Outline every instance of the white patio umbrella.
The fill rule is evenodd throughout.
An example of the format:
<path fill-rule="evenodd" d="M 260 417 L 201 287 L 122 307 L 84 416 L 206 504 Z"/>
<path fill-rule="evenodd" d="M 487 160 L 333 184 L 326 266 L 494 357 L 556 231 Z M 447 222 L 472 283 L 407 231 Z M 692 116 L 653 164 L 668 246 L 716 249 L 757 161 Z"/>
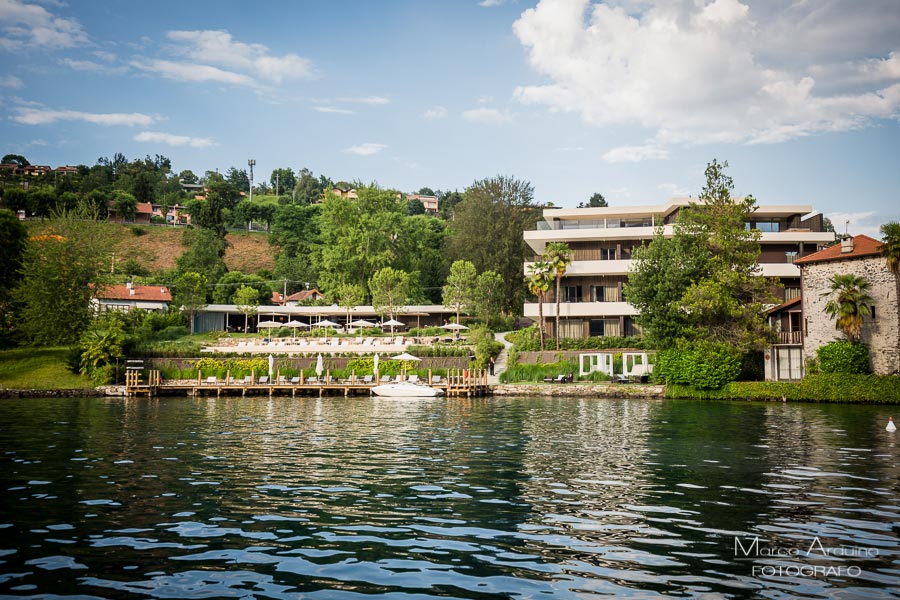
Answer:
<path fill-rule="evenodd" d="M 391 334 L 393 334 L 395 326 L 404 326 L 404 323 L 394 319 L 390 319 L 390 320 L 382 322 L 381 327 L 388 326 L 391 328 Z"/>
<path fill-rule="evenodd" d="M 391 357 L 391 360 L 414 361 L 420 361 L 421 359 L 410 354 L 405 352 L 398 355 Z"/>
<path fill-rule="evenodd" d="M 261 321 L 256 324 L 258 329 L 270 328 L 274 328 L 283 326 L 283 324 L 279 322 L 271 320 L 266 321 Z"/>
<path fill-rule="evenodd" d="M 268 371 L 269 381 L 272 382 L 274 371 L 274 358 L 272 354 L 268 354 Z"/>
<path fill-rule="evenodd" d="M 469 327 L 456 323 L 448 323 L 440 327 L 441 329 L 454 330 L 465 330 Z"/>
<path fill-rule="evenodd" d="M 347 324 L 354 327 L 372 327 L 376 326 L 376 323 L 361 319 L 357 319 Z"/>
<path fill-rule="evenodd" d="M 324 370 L 323 358 L 320 352 L 317 357 L 317 361 L 316 363 L 315 370 L 317 377 L 321 377 Z"/>
<path fill-rule="evenodd" d="M 340 326 L 339 324 L 332 321 L 326 319 L 315 323 L 311 326 L 318 327 L 335 327 L 335 328 Z"/>
<path fill-rule="evenodd" d="M 291 320 L 284 325 L 295 329 L 300 328 L 309 327 L 309 325 L 305 323 L 295 320 Z"/>

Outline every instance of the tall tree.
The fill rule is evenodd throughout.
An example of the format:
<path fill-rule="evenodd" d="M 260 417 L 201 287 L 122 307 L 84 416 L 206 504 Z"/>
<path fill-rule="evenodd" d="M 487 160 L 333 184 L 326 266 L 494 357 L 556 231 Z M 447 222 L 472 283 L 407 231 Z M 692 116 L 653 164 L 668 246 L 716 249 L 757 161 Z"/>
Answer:
<path fill-rule="evenodd" d="M 234 167 L 230 167 L 226 172 L 225 177 L 226 181 L 236 188 L 240 192 L 249 192 L 250 182 L 248 174 L 245 169 L 238 169 Z"/>
<path fill-rule="evenodd" d="M 365 300 L 366 292 L 365 288 L 357 284 L 340 284 L 332 293 L 332 297 L 335 303 L 347 311 L 347 323 L 351 322 L 351 309 L 362 304 Z"/>
<path fill-rule="evenodd" d="M 825 311 L 835 322 L 835 328 L 843 332 L 851 343 L 859 343 L 864 317 L 870 316 L 870 307 L 873 302 L 873 298 L 870 294 L 871 284 L 863 277 L 851 274 L 836 274 L 830 278 L 830 290 L 822 294 L 822 297 L 831 296 L 825 307 Z"/>
<path fill-rule="evenodd" d="M 273 170 L 270 176 L 270 183 L 275 191 L 275 195 L 280 195 L 288 193 L 292 193 L 296 184 L 296 178 L 294 172 L 289 168 L 278 168 Z"/>
<path fill-rule="evenodd" d="M 259 293 L 255 288 L 247 286 L 241 285 L 236 291 L 234 295 L 235 304 L 238 311 L 245 315 L 245 322 L 244 333 L 248 332 L 249 315 L 256 314 L 259 304 Z"/>
<path fill-rule="evenodd" d="M 218 282 L 227 271 L 223 256 L 224 256 L 226 242 L 212 231 L 204 229 L 186 229 L 183 234 L 182 243 L 186 248 L 185 252 L 180 256 L 176 258 L 176 268 L 179 273 L 195 272 L 202 273 L 213 283 Z"/>
<path fill-rule="evenodd" d="M 479 272 L 490 270 L 500 274 L 504 282 L 501 307 L 506 314 L 521 314 L 524 298 L 524 286 L 522 280 L 522 266 L 528 251 L 524 239 L 524 230 L 534 228 L 541 211 L 534 205 L 532 184 L 503 175 L 476 182 L 466 190 L 465 199 L 455 207 L 451 224 L 451 234 L 448 240 L 448 253 L 452 260 L 467 260 L 473 263 Z"/>
<path fill-rule="evenodd" d="M 492 271 L 486 271 L 478 275 L 473 291 L 472 306 L 473 311 L 483 319 L 486 326 L 490 326 L 491 319 L 499 313 L 500 301 L 503 285 L 502 277 L 498 274 Z"/>
<path fill-rule="evenodd" d="M 601 193 L 594 193 L 586 204 L 582 202 L 578 206 L 579 208 L 586 207 L 607 207 L 608 205 L 607 201 Z"/>
<path fill-rule="evenodd" d="M 900 223 L 893 221 L 882 225 L 880 229 L 882 236 L 882 243 L 879 249 L 881 255 L 885 258 L 888 269 L 893 273 L 895 281 L 895 306 L 900 302 Z M 898 352 L 898 363 L 894 371 L 900 373 L 900 352 Z M 896 312 L 900 321 L 900 310 Z M 898 331 L 900 331 L 900 322 L 898 322 Z"/>
<path fill-rule="evenodd" d="M 560 291 L 562 278 L 565 274 L 569 264 L 571 264 L 573 252 L 569 246 L 563 242 L 552 242 L 547 244 L 542 258 L 551 265 L 555 273 L 556 284 L 555 301 L 555 328 L 556 350 L 560 350 L 560 307 L 561 295 Z"/>
<path fill-rule="evenodd" d="M 321 244 L 321 265 L 319 282 L 327 294 L 343 282 L 366 286 L 377 270 L 395 263 L 397 239 L 400 232 L 403 218 L 400 204 L 394 192 L 370 187 L 358 189 L 358 199 L 343 198 L 333 194 L 327 194 L 322 206 L 319 221 Z"/>
<path fill-rule="evenodd" d="M 409 295 L 409 275 L 405 272 L 388 267 L 384 267 L 376 272 L 370 280 L 369 285 L 372 295 L 372 304 L 376 312 L 382 315 L 387 314 L 392 320 L 406 303 Z"/>
<path fill-rule="evenodd" d="M 538 301 L 539 317 L 538 321 L 540 341 L 540 347 L 543 352 L 545 345 L 545 341 L 543 311 L 543 302 L 544 296 L 550 288 L 550 284 L 555 272 L 551 264 L 543 260 L 537 260 L 530 264 L 528 272 L 525 277 L 526 284 L 530 292 L 536 296 Z"/>
<path fill-rule="evenodd" d="M 451 265 L 449 274 L 443 289 L 443 306 L 454 309 L 456 314 L 456 322 L 459 323 L 459 316 L 461 311 L 466 310 L 471 306 L 477 277 L 476 267 L 470 261 L 458 260 Z"/>
<path fill-rule="evenodd" d="M 182 313 L 187 315 L 189 319 L 190 332 L 194 334 L 194 322 L 196 313 L 207 305 L 207 279 L 204 275 L 194 272 L 185 272 L 176 281 L 173 302 L 174 306 L 179 307 Z"/>
<path fill-rule="evenodd" d="M 124 222 L 129 221 L 133 222 L 135 219 L 137 208 L 137 200 L 133 195 L 121 190 L 117 190 L 114 195 L 113 198 L 115 209 L 118 215 Z"/>
<path fill-rule="evenodd" d="M 22 278 L 13 294 L 19 307 L 18 326 L 28 340 L 37 345 L 62 345 L 75 343 L 89 324 L 92 315 L 91 300 L 105 283 L 104 273 L 109 264 L 112 246 L 109 236 L 105 234 L 95 215 L 82 205 L 75 211 L 61 211 L 53 213 L 50 220 L 40 234 L 29 239 L 22 261 Z"/>
<path fill-rule="evenodd" d="M 776 302 L 770 290 L 772 283 L 759 274 L 758 257 L 760 232 L 746 227 L 756 206 L 753 196 L 732 198 L 733 180 L 724 173 L 727 164 L 713 160 L 706 168 L 707 183 L 697 203 L 692 203 L 681 211 L 670 240 L 659 230 L 650 244 L 637 250 L 625 293 L 627 300 L 642 312 L 638 319 L 655 344 L 662 349 L 674 346 L 678 338 L 727 343 L 741 352 L 763 349 L 770 339 L 771 331 L 766 322 L 765 305 Z"/>
<path fill-rule="evenodd" d="M 431 303 L 441 303 L 441 288 L 449 271 L 444 248 L 447 235 L 447 224 L 442 220 L 423 215 L 403 218 L 397 241 L 397 256 L 394 266 L 411 274 L 418 273 L 417 287 L 421 290 L 424 300 Z"/>
<path fill-rule="evenodd" d="M 0 347 L 4 342 L 4 336 L 14 328 L 15 322 L 11 300 L 12 292 L 22 277 L 21 269 L 28 236 L 27 230 L 12 211 L 1 209 L 0 214 Z"/>

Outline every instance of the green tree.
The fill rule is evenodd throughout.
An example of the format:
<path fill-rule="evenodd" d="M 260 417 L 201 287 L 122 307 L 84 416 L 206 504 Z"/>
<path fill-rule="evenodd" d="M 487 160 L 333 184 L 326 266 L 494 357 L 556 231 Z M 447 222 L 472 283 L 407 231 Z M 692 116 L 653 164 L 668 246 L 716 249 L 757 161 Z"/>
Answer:
<path fill-rule="evenodd" d="M 214 283 L 220 280 L 227 270 L 223 257 L 225 252 L 226 242 L 213 231 L 204 229 L 186 229 L 182 235 L 182 245 L 186 247 L 185 252 L 175 260 L 177 272 L 182 273 L 192 272 L 203 273 L 209 281 Z"/>
<path fill-rule="evenodd" d="M 697 203 L 692 203 L 680 212 L 670 240 L 660 230 L 649 245 L 637 251 L 625 292 L 627 300 L 642 312 L 638 320 L 659 348 L 672 347 L 678 337 L 730 344 L 741 352 L 763 349 L 771 338 L 771 330 L 766 321 L 764 305 L 776 302 L 770 290 L 772 283 L 759 275 L 758 257 L 760 232 L 746 227 L 756 207 L 755 199 L 751 196 L 740 199 L 732 198 L 733 180 L 724 173 L 727 164 L 713 160 L 706 168 L 707 182 Z"/>
<path fill-rule="evenodd" d="M 120 190 L 115 192 L 113 199 L 116 212 L 123 221 L 134 221 L 135 219 L 137 208 L 137 201 L 135 197 L 127 192 Z"/>
<path fill-rule="evenodd" d="M 28 160 L 24 156 L 16 154 L 5 154 L 1 160 L 0 158 L 0 163 L 5 164 L 15 164 L 21 167 L 29 166 L 30 164 Z"/>
<path fill-rule="evenodd" d="M 190 184 L 195 184 L 199 183 L 199 178 L 190 170 L 182 170 L 178 175 L 178 179 L 181 183 Z"/>
<path fill-rule="evenodd" d="M 173 303 L 184 314 L 188 315 L 190 332 L 194 334 L 194 319 L 197 312 L 207 305 L 207 279 L 204 275 L 194 272 L 187 272 L 180 275 L 176 281 Z"/>
<path fill-rule="evenodd" d="M 396 241 L 401 228 L 403 218 L 400 205 L 394 192 L 371 187 L 358 189 L 358 199 L 343 198 L 328 193 L 322 205 L 319 223 L 321 242 L 321 265 L 319 283 L 327 294 L 344 282 L 365 286 L 377 271 L 394 263 L 397 256 Z"/>
<path fill-rule="evenodd" d="M 863 277 L 851 274 L 836 274 L 830 278 L 830 290 L 822 294 L 822 297 L 830 297 L 825 307 L 825 311 L 835 322 L 835 328 L 843 332 L 850 343 L 859 343 L 864 317 L 870 316 L 870 307 L 873 302 L 873 298 L 870 294 L 870 283 Z"/>
<path fill-rule="evenodd" d="M 245 315 L 245 323 L 244 332 L 249 331 L 248 324 L 250 314 L 256 314 L 259 303 L 259 292 L 252 287 L 241 285 L 233 295 L 238 311 Z"/>
<path fill-rule="evenodd" d="M 490 326 L 491 319 L 499 313 L 500 303 L 500 298 L 503 287 L 503 281 L 500 275 L 492 271 L 486 271 L 478 275 L 473 291 L 472 308 L 475 313 L 481 316 L 486 326 Z"/>
<path fill-rule="evenodd" d="M 444 249 L 448 231 L 446 222 L 429 216 L 419 215 L 403 218 L 401 225 L 401 229 L 397 239 L 397 256 L 394 267 L 412 274 L 417 273 L 417 287 L 421 290 L 424 302 L 441 303 L 441 288 L 445 281 L 449 269 Z"/>
<path fill-rule="evenodd" d="M 894 276 L 895 284 L 895 304 L 900 298 L 900 223 L 893 221 L 881 226 L 880 231 L 882 235 L 882 243 L 879 249 L 881 256 L 885 258 L 886 264 L 888 268 Z M 898 362 L 895 368 L 895 373 L 900 373 L 900 354 L 897 357 Z M 898 321 L 900 321 L 900 311 L 896 311 L 898 316 Z M 898 322 L 898 330 L 900 330 L 900 322 Z"/>
<path fill-rule="evenodd" d="M 456 314 L 456 322 L 459 323 L 459 316 L 461 311 L 467 311 L 472 304 L 477 277 L 477 272 L 474 264 L 465 260 L 457 260 L 451 265 L 449 274 L 443 289 L 443 306 L 454 309 Z"/>
<path fill-rule="evenodd" d="M 362 304 L 365 300 L 366 290 L 361 286 L 357 284 L 340 284 L 331 294 L 333 301 L 339 306 L 347 310 L 347 322 L 351 322 L 351 309 Z"/>
<path fill-rule="evenodd" d="M 377 313 L 383 315 L 387 314 L 392 320 L 406 303 L 409 296 L 410 281 L 408 273 L 388 267 L 384 267 L 376 272 L 372 277 L 369 283 L 369 287 L 372 295 L 372 301 L 373 307 Z"/>
<path fill-rule="evenodd" d="M 258 298 L 261 304 L 271 304 L 272 289 L 271 285 L 262 277 L 258 275 L 247 274 L 237 271 L 229 271 L 222 276 L 216 283 L 213 289 L 212 296 L 212 302 L 216 304 L 238 304 L 235 295 L 238 288 L 242 286 L 250 287 L 256 290 Z"/>
<path fill-rule="evenodd" d="M 563 242 L 551 242 L 546 245 L 542 258 L 551 265 L 555 273 L 556 285 L 555 300 L 556 304 L 555 325 L 556 351 L 560 351 L 560 307 L 561 295 L 560 291 L 562 278 L 565 274 L 573 256 L 573 252 L 569 246 Z"/>
<path fill-rule="evenodd" d="M 524 231 L 534 227 L 541 213 L 533 201 L 533 187 L 528 182 L 504 176 L 499 176 L 476 182 L 466 190 L 465 199 L 454 208 L 448 245 L 448 254 L 452 260 L 468 260 L 474 264 L 478 272 L 491 270 L 500 274 L 504 281 L 501 308 L 505 314 L 520 314 L 524 301 L 524 286 L 522 280 L 522 266 L 529 251 L 524 241 Z"/>
<path fill-rule="evenodd" d="M 545 341 L 543 311 L 543 300 L 544 296 L 549 289 L 555 271 L 550 263 L 543 260 L 538 260 L 531 263 L 527 274 L 525 280 L 528 290 L 537 297 L 538 302 L 539 316 L 538 323 L 540 339 L 540 349 L 543 351 L 545 347 Z"/>
<path fill-rule="evenodd" d="M 29 210 L 34 216 L 39 216 L 43 219 L 49 217 L 51 213 L 56 207 L 57 201 L 55 192 L 51 186 L 40 186 L 28 192 L 27 202 Z"/>
<path fill-rule="evenodd" d="M 91 300 L 106 282 L 104 274 L 110 262 L 112 243 L 94 214 L 81 205 L 76 211 L 61 211 L 53 213 L 49 222 L 40 234 L 30 238 L 22 258 L 22 278 L 12 295 L 18 306 L 17 324 L 25 339 L 37 345 L 66 345 L 75 343 L 89 324 L 92 316 Z"/>
<path fill-rule="evenodd" d="M 8 187 L 3 190 L 3 202 L 6 207 L 12 211 L 16 211 L 28 208 L 28 196 L 26 191 L 19 187 Z"/>
<path fill-rule="evenodd" d="M 587 204 L 583 203 L 579 203 L 578 208 L 586 207 L 607 207 L 608 205 L 607 201 L 601 193 L 594 193 L 590 198 Z"/>
<path fill-rule="evenodd" d="M 406 201 L 405 209 L 405 213 L 407 216 L 422 215 L 425 213 L 425 209 L 424 205 L 420 200 L 416 199 Z"/>
<path fill-rule="evenodd" d="M 438 211 L 439 216 L 445 220 L 449 220 L 452 216 L 455 210 L 455 207 L 465 199 L 464 195 L 457 191 L 451 192 L 437 192 L 439 206 Z"/>
<path fill-rule="evenodd" d="M 269 180 L 275 191 L 275 195 L 279 195 L 293 191 L 296 184 L 296 178 L 294 172 L 289 168 L 279 168 L 272 171 L 271 175 Z"/>
<path fill-rule="evenodd" d="M 312 205 L 317 203 L 325 190 L 326 189 L 331 189 L 330 181 L 323 177 L 317 179 L 309 169 L 303 168 L 298 173 L 299 177 L 293 187 L 293 202 L 302 205 Z M 325 187 L 327 182 L 327 188 Z"/>
<path fill-rule="evenodd" d="M 11 210 L 0 210 L 0 346 L 4 341 L 6 334 L 13 329 L 15 322 L 13 314 L 12 291 L 23 276 L 21 271 L 28 235 L 25 227 Z"/>
<path fill-rule="evenodd" d="M 249 192 L 250 184 L 248 173 L 245 169 L 238 169 L 234 167 L 230 167 L 226 172 L 225 179 L 230 185 L 240 192 Z"/>
<path fill-rule="evenodd" d="M 117 360 L 124 358 L 127 338 L 123 325 L 117 314 L 113 313 L 95 319 L 81 336 L 79 342 L 80 359 L 79 364 L 81 373 L 91 378 L 93 382 L 99 385 L 112 383 Z"/>

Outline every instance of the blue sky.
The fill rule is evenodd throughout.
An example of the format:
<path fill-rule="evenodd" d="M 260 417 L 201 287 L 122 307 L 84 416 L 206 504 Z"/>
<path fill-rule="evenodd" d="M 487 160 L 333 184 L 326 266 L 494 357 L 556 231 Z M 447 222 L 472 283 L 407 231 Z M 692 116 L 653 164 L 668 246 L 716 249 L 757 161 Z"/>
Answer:
<path fill-rule="evenodd" d="M 752 193 L 761 204 L 810 204 L 831 218 L 839 230 L 876 235 L 881 222 L 900 219 L 900 16 L 895 0 L 609 0 L 526 0 L 231 2 L 0 0 L 0 152 L 22 154 L 35 164 L 89 164 L 120 151 L 130 158 L 163 153 L 177 170 L 223 170 L 256 159 L 255 180 L 267 179 L 275 167 L 306 168 L 340 181 L 357 179 L 412 193 L 421 187 L 462 190 L 476 180 L 504 173 L 533 182 L 537 200 L 571 208 L 599 191 L 614 205 L 654 204 L 701 191 L 705 163 L 714 158 L 729 161 L 738 194 Z"/>

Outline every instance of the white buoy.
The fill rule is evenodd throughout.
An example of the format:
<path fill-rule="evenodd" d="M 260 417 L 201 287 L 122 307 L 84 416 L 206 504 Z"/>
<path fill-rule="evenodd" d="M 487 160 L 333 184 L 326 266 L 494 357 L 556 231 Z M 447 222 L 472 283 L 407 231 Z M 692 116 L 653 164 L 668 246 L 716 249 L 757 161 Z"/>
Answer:
<path fill-rule="evenodd" d="M 886 426 L 886 431 L 890 432 L 894 432 L 898 429 L 897 428 L 893 421 L 893 417 L 889 417 L 889 420 Z"/>

